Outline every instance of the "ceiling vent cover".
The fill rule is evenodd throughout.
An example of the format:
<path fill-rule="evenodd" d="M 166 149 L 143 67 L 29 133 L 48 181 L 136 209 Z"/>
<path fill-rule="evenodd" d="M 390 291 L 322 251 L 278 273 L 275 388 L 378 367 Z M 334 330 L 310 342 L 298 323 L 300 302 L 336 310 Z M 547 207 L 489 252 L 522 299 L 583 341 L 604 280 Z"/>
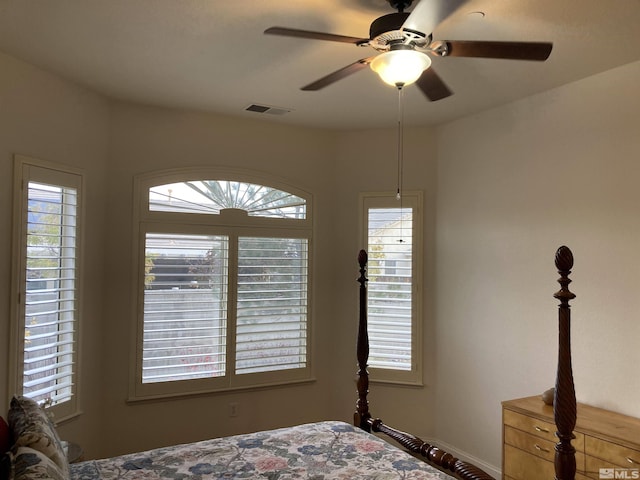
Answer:
<path fill-rule="evenodd" d="M 246 111 L 274 115 L 283 115 L 291 112 L 293 110 L 287 108 L 271 106 L 267 105 L 255 104 L 251 104 L 245 108 Z"/>

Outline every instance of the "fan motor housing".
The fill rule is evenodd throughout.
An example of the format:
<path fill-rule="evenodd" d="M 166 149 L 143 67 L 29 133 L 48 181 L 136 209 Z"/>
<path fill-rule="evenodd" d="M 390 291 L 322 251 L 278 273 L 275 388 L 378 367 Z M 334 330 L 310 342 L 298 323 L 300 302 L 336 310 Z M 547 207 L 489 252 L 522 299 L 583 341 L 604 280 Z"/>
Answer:
<path fill-rule="evenodd" d="M 397 12 L 385 15 L 374 20 L 370 27 L 370 35 L 369 40 L 366 44 L 381 52 L 390 50 L 394 46 L 399 46 L 399 44 L 407 45 L 408 49 L 417 47 L 422 48 L 427 47 L 431 40 L 431 36 L 427 36 L 423 33 L 402 28 L 410 13 L 403 12 Z"/>
<path fill-rule="evenodd" d="M 388 32 L 399 31 L 410 14 L 407 12 L 396 12 L 390 14 L 384 15 L 373 21 L 370 26 L 370 33 L 369 38 L 374 39 Z"/>

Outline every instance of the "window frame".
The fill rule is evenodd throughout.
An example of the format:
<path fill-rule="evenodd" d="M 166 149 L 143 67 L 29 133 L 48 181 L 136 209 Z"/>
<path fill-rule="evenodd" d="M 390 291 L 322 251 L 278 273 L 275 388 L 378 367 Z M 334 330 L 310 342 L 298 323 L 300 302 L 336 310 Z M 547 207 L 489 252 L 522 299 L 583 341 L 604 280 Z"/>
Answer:
<path fill-rule="evenodd" d="M 376 208 L 396 208 L 409 207 L 413 208 L 412 223 L 412 286 L 411 293 L 412 297 L 411 332 L 411 370 L 401 370 L 380 368 L 368 366 L 371 382 L 419 386 L 423 386 L 423 298 L 424 294 L 423 271 L 423 251 L 424 247 L 423 224 L 423 191 L 404 191 L 400 201 L 396 192 L 363 192 L 359 194 L 360 214 L 360 238 L 365 250 L 369 253 L 368 230 L 369 209 Z"/>
<path fill-rule="evenodd" d="M 313 287 L 313 198 L 310 193 L 281 180 L 260 172 L 250 172 L 245 170 L 207 167 L 164 170 L 134 177 L 133 250 L 132 317 L 131 351 L 135 353 L 130 374 L 129 402 L 158 398 L 166 398 L 222 391 L 273 386 L 313 381 L 313 323 L 312 319 Z M 223 235 L 228 237 L 230 257 L 237 247 L 237 238 L 255 236 L 260 237 L 307 238 L 307 273 L 306 368 L 237 375 L 232 374 L 234 366 L 228 356 L 226 376 L 170 382 L 142 383 L 142 335 L 144 324 L 144 266 L 146 234 L 151 232 L 168 234 Z M 270 218 L 245 215 L 244 211 L 225 211 L 221 214 L 171 212 L 151 210 L 149 206 L 149 188 L 160 185 L 196 180 L 216 180 L 245 182 L 276 188 L 289 192 L 306 200 L 306 217 L 302 219 Z M 233 344 L 228 346 L 235 351 L 235 296 L 229 296 L 228 303 L 227 341 Z M 229 280 L 236 278 L 230 262 Z M 229 290 L 235 290 L 236 286 L 229 285 Z"/>
<path fill-rule="evenodd" d="M 75 310 L 73 333 L 73 370 L 71 374 L 71 396 L 69 400 L 48 407 L 58 423 L 80 414 L 80 390 L 79 385 L 82 343 L 81 338 L 83 311 L 83 284 L 84 270 L 83 266 L 85 209 L 84 200 L 85 179 L 84 170 L 54 163 L 22 155 L 14 154 L 13 211 L 11 305 L 11 318 L 9 354 L 9 391 L 18 395 L 23 395 L 25 329 L 26 261 L 26 244 L 28 213 L 28 182 L 48 184 L 64 187 L 76 188 L 75 243 L 75 279 L 74 288 L 76 295 L 74 304 Z"/>

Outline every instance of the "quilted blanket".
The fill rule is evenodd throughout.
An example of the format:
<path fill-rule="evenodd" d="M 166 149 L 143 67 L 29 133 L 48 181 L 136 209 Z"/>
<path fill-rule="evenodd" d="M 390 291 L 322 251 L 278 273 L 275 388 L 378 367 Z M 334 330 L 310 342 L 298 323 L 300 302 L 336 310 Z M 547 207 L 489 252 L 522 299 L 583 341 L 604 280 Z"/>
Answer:
<path fill-rule="evenodd" d="M 392 480 L 443 480 L 453 478 L 431 467 L 398 448 L 349 424 L 335 421 L 327 421 L 274 430 L 214 439 L 162 448 L 100 460 L 89 461 L 70 465 L 71 480 L 152 480 L 247 479 L 290 480 L 299 479 L 322 480 L 354 480 L 361 479 Z"/>

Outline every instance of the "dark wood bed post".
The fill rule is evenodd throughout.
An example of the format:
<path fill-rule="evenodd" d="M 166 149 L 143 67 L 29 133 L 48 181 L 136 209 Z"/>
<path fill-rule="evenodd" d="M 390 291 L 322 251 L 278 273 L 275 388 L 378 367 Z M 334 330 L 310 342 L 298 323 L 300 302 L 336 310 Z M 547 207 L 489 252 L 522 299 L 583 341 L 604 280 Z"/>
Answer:
<path fill-rule="evenodd" d="M 555 480 L 574 480 L 576 472 L 575 448 L 571 443 L 576 422 L 577 411 L 575 391 L 572 368 L 570 341 L 570 326 L 571 322 L 569 301 L 575 298 L 575 294 L 569 291 L 568 285 L 572 282 L 568 277 L 573 266 L 573 256 L 571 250 L 564 245 L 557 250 L 555 258 L 555 264 L 560 275 L 558 282 L 562 288 L 553 296 L 560 301 L 558 316 L 559 327 L 558 363 L 554 399 L 554 415 L 559 442 L 555 446 Z"/>
<path fill-rule="evenodd" d="M 421 457 L 425 462 L 453 475 L 461 480 L 496 480 L 492 476 L 475 466 L 459 459 L 447 452 L 429 444 L 417 437 L 384 424 L 379 418 L 374 419 L 370 416 L 367 397 L 369 385 L 367 366 L 369 351 L 369 346 L 367 326 L 367 308 L 366 269 L 368 256 L 366 251 L 360 250 L 358 257 L 360 268 L 360 276 L 357 281 L 360 283 L 359 318 L 357 344 L 358 375 L 357 384 L 358 399 L 354 416 L 354 425 L 359 427 L 366 431 L 385 434 L 411 452 Z"/>
<path fill-rule="evenodd" d="M 356 405 L 356 411 L 354 415 L 354 425 L 359 427 L 364 430 L 370 432 L 371 428 L 369 423 L 370 417 L 367 398 L 369 385 L 367 366 L 369 351 L 369 347 L 366 306 L 367 302 L 366 275 L 366 268 L 368 257 L 366 250 L 360 250 L 358 257 L 358 261 L 360 268 L 360 275 L 357 281 L 360 283 L 359 294 L 359 318 L 357 340 L 357 346 L 358 376 L 357 383 L 358 399 Z"/>

